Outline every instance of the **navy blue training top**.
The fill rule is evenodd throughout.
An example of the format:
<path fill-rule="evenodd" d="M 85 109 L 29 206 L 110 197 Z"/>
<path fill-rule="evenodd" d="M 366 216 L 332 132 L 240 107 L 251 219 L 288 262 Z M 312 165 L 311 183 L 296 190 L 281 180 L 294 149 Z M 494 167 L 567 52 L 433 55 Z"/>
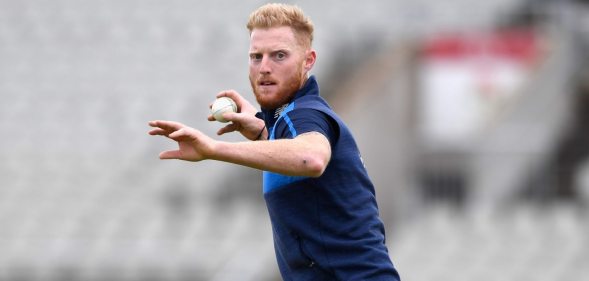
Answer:
<path fill-rule="evenodd" d="M 330 117 L 326 114 L 320 111 L 306 108 L 295 110 L 285 113 L 291 121 L 292 124 L 296 124 L 296 131 L 298 135 L 310 132 L 317 132 L 323 134 L 329 141 L 332 145 L 336 139 L 337 123 Z M 294 137 L 286 122 L 281 122 L 275 126 L 275 135 L 280 136 L 287 136 Z"/>
<path fill-rule="evenodd" d="M 323 134 L 329 139 L 332 150 L 332 157 L 324 173 L 318 178 L 287 176 L 267 171 L 263 172 L 263 191 L 271 221 L 277 262 L 283 279 L 287 281 L 323 280 L 400 280 L 398 273 L 390 260 L 385 242 L 384 226 L 379 217 L 374 188 L 369 178 L 352 135 L 348 128 L 319 95 L 319 89 L 315 79 L 312 75 L 303 87 L 296 94 L 292 102 L 276 110 L 263 110 L 263 118 L 269 130 L 269 141 L 277 139 L 291 139 L 307 132 L 318 132 Z"/>

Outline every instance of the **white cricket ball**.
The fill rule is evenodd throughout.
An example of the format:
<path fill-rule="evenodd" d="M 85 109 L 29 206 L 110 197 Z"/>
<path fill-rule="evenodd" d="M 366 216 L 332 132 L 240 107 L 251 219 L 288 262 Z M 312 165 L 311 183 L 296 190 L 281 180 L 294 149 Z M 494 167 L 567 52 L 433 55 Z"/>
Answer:
<path fill-rule="evenodd" d="M 213 102 L 211 109 L 211 113 L 212 115 L 217 121 L 225 123 L 229 122 L 223 118 L 223 114 L 226 112 L 237 112 L 237 106 L 235 102 L 230 98 L 226 97 L 220 97 Z"/>

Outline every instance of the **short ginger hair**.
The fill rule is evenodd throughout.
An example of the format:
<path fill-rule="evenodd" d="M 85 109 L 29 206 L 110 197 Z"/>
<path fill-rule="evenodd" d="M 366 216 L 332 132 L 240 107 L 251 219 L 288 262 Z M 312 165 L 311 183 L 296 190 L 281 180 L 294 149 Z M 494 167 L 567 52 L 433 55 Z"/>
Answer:
<path fill-rule="evenodd" d="M 270 3 L 260 7 L 250 14 L 247 25 L 250 35 L 254 29 L 259 28 L 264 29 L 285 26 L 291 27 L 300 45 L 310 49 L 313 39 L 314 26 L 310 19 L 304 15 L 302 9 L 297 6 L 277 3 Z"/>

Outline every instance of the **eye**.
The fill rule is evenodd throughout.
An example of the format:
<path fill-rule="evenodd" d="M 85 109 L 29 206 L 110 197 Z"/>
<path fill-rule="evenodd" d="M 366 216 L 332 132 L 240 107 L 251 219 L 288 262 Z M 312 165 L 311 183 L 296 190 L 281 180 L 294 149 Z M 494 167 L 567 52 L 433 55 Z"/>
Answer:
<path fill-rule="evenodd" d="M 286 53 L 281 51 L 282 52 L 277 52 L 275 56 L 277 58 L 275 59 L 282 60 L 286 59 L 287 55 Z"/>
<path fill-rule="evenodd" d="M 250 60 L 255 61 L 261 61 L 263 57 L 263 55 L 261 54 L 250 54 Z"/>

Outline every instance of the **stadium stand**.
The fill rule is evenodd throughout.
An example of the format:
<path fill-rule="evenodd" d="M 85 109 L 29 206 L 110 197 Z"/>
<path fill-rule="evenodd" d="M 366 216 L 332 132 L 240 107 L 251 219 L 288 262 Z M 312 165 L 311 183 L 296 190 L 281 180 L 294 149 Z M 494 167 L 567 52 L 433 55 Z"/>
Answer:
<path fill-rule="evenodd" d="M 157 154 L 171 145 L 164 140 L 147 137 L 147 121 L 154 119 L 176 119 L 213 135 L 219 125 L 207 122 L 208 105 L 217 92 L 230 87 L 248 94 L 246 18 L 263 1 L 148 1 L 0 0 L 0 195 L 0 280 L 103 280 L 116 281 L 155 280 L 278 281 L 269 223 L 260 192 L 260 172 L 215 162 L 187 163 L 157 160 Z M 404 280 L 577 280 L 589 275 L 589 227 L 586 208 L 569 200 L 535 201 L 517 196 L 543 175 L 555 173 L 551 155 L 560 144 L 568 110 L 566 106 L 579 80 L 575 73 L 587 73 L 587 56 L 582 54 L 589 42 L 588 8 L 577 1 L 546 1 L 496 0 L 492 1 L 372 0 L 364 1 L 298 1 L 316 23 L 316 46 L 320 56 L 315 71 L 327 96 L 355 132 L 365 160 L 375 182 L 392 257 Z M 512 20 L 520 9 L 530 12 L 548 35 L 550 50 L 535 79 L 530 80 L 513 112 L 521 114 L 523 122 L 499 123 L 498 127 L 519 124 L 518 130 L 525 130 L 530 122 L 549 136 L 534 151 L 500 159 L 490 150 L 475 150 L 471 155 L 489 174 L 465 174 L 464 190 L 470 190 L 463 208 L 426 196 L 419 166 L 432 158 L 422 158 L 415 118 L 419 114 L 416 45 L 427 36 L 448 31 L 486 31 Z M 589 165 L 580 157 L 571 176 L 581 202 L 589 200 Z M 499 128 L 490 139 L 488 148 L 502 140 Z M 239 136 L 222 136 L 226 140 L 240 140 Z M 519 166 L 514 157 L 529 164 Z M 367 109 L 381 114 L 363 114 Z M 533 121 L 526 113 L 531 106 Z M 524 141 L 517 146 L 528 150 Z"/>

